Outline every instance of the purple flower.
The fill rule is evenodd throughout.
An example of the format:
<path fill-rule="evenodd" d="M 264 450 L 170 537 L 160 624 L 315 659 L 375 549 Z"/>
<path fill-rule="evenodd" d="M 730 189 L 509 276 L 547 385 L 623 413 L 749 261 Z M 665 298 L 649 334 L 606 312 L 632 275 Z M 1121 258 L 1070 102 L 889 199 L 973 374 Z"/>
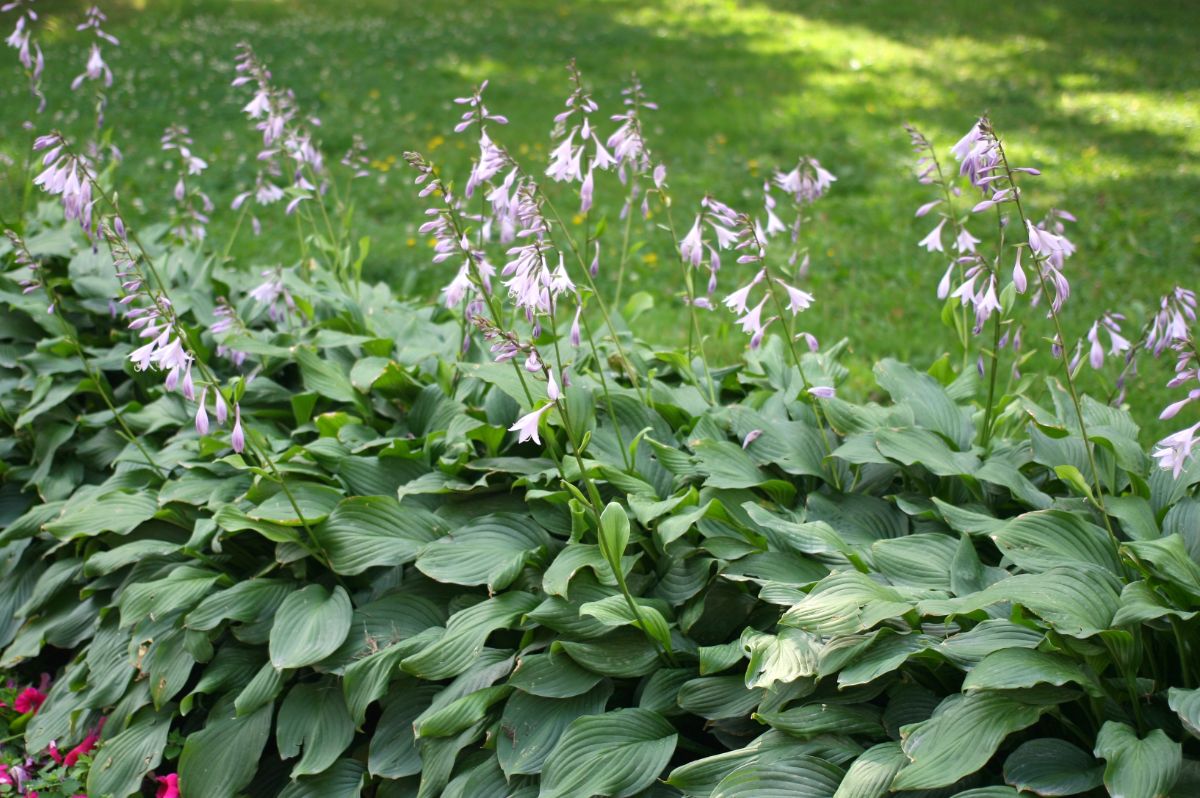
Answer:
<path fill-rule="evenodd" d="M 797 203 L 810 203 L 821 197 L 837 179 L 832 173 L 822 167 L 815 158 L 801 157 L 794 169 L 788 172 L 776 172 L 775 179 L 776 184 L 793 195 Z"/>
<path fill-rule="evenodd" d="M 542 415 L 554 405 L 548 404 L 521 417 L 508 429 L 518 433 L 518 444 L 531 439 L 537 444 L 541 444 L 538 427 Z"/>
<path fill-rule="evenodd" d="M 240 405 L 236 402 L 234 406 L 235 415 L 235 419 L 230 438 L 231 446 L 235 452 L 240 454 L 243 450 L 245 445 L 245 438 L 240 417 Z"/>
<path fill-rule="evenodd" d="M 944 248 L 942 242 L 942 232 L 947 220 L 943 218 L 934 229 L 921 240 L 917 245 L 925 247 L 928 252 L 938 251 L 939 252 L 944 252 Z"/>
<path fill-rule="evenodd" d="M 759 429 L 754 429 L 747 433 L 742 443 L 742 448 L 745 449 L 762 435 L 763 430 Z"/>
<path fill-rule="evenodd" d="M 202 435 L 207 435 L 209 428 L 209 420 L 206 407 L 207 386 L 202 388 L 197 411 L 195 415 L 195 428 L 198 434 Z"/>
<path fill-rule="evenodd" d="M 815 397 L 823 399 L 830 399 L 835 397 L 836 393 L 834 387 L 824 386 L 813 386 L 808 389 L 809 394 Z"/>
<path fill-rule="evenodd" d="M 1191 456 L 1196 443 L 1197 430 L 1200 429 L 1200 422 L 1190 427 L 1175 433 L 1161 440 L 1156 444 L 1158 448 L 1151 454 L 1158 462 L 1159 468 L 1172 471 L 1173 477 L 1177 479 L 1187 461 Z"/>
<path fill-rule="evenodd" d="M 810 307 L 814 300 L 812 295 L 786 283 L 781 279 L 775 278 L 776 282 L 780 284 L 786 290 L 788 297 L 787 309 L 796 315 Z"/>

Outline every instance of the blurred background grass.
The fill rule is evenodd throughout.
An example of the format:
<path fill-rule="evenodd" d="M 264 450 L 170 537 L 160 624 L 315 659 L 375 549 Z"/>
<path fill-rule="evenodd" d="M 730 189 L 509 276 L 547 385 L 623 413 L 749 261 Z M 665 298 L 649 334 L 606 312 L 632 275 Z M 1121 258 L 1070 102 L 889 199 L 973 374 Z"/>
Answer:
<path fill-rule="evenodd" d="M 358 228 L 373 239 L 367 273 L 411 294 L 434 296 L 449 275 L 429 264 L 427 243 L 414 232 L 422 218 L 401 153 L 418 148 L 464 180 L 475 143 L 450 132 L 458 112 L 450 101 L 488 77 L 488 105 L 512 119 L 501 140 L 529 163 L 545 161 L 550 124 L 568 90 L 564 64 L 575 57 L 605 114 L 617 111 L 620 88 L 634 69 L 661 110 L 650 120 L 651 145 L 667 165 L 682 220 L 706 191 L 745 209 L 760 209 L 762 179 L 802 154 L 816 157 L 839 178 L 808 229 L 813 253 L 811 289 L 819 299 L 802 324 L 827 343 L 848 336 L 854 385 L 868 387 L 870 363 L 889 354 L 926 364 L 954 346 L 951 332 L 941 327 L 934 290 L 945 263 L 915 245 L 932 224 L 912 213 L 931 194 L 913 180 L 913 157 L 901 123 L 914 122 L 945 152 L 981 112 L 990 112 L 1015 161 L 1040 167 L 1044 176 L 1026 189 L 1035 208 L 1064 207 L 1080 218 L 1072 236 L 1081 250 L 1068 264 L 1073 290 L 1067 321 L 1071 336 L 1081 335 L 1105 308 L 1140 321 L 1158 296 L 1178 282 L 1195 286 L 1200 240 L 1200 78 L 1196 49 L 1200 5 L 1187 2 L 1133 3 L 1120 0 L 1061 0 L 981 5 L 974 0 L 759 0 L 624 0 L 417 2 L 410 0 L 127 0 L 101 4 L 122 47 L 104 49 L 118 81 L 110 93 L 107 121 L 126 158 L 117 179 L 123 195 L 150 218 L 160 219 L 174 183 L 159 152 L 159 136 L 170 123 L 187 125 L 210 166 L 201 183 L 218 204 L 210 235 L 223 243 L 236 221 L 228 200 L 252 180 L 255 133 L 239 111 L 249 96 L 230 87 L 235 43 L 248 40 L 307 112 L 320 116 L 325 150 L 336 159 L 358 132 L 368 143 L 373 175 L 358 185 Z M 86 87 L 73 97 L 66 86 L 83 67 L 89 40 L 73 29 L 86 3 L 41 0 L 49 109 L 36 126 L 86 134 L 92 115 Z M 658 307 L 638 321 L 638 333 L 654 343 L 678 343 L 686 333 L 683 310 L 671 294 L 681 286 L 670 240 L 652 222 L 634 235 L 643 244 L 632 263 L 631 289 L 651 292 Z M 0 86 L 0 151 L 22 164 L 32 107 L 11 50 L 4 53 L 9 77 Z M 247 268 L 295 259 L 294 225 L 278 210 L 262 214 L 264 235 L 237 248 Z M 1145 364 L 1128 398 L 1149 439 L 1163 430 L 1153 417 L 1166 400 L 1167 364 Z M 730 357 L 745 341 L 722 313 L 708 320 L 716 347 Z M 13 219 L 21 201 L 14 169 L 0 192 L 0 217 Z M 614 182 L 598 187 L 598 212 L 614 215 L 621 195 Z M 1030 313 L 1030 344 L 1047 334 L 1047 323 Z M 1087 387 L 1107 394 L 1105 378 L 1089 374 Z M 617 250 L 615 226 L 609 229 L 606 252 Z"/>

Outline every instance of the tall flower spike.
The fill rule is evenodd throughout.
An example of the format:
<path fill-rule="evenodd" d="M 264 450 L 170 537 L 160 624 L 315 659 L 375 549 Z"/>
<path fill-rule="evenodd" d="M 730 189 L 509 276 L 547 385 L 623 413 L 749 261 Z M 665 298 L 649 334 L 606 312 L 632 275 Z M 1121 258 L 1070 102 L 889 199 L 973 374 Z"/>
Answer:
<path fill-rule="evenodd" d="M 4 42 L 7 46 L 17 51 L 19 61 L 27 77 L 30 93 L 38 102 L 37 113 L 42 113 L 46 106 L 46 99 L 40 84 L 45 65 L 44 56 L 39 43 L 33 39 L 33 29 L 39 17 L 33 7 L 34 0 L 12 0 L 0 7 L 0 12 L 16 12 L 16 20 L 14 28 Z"/>

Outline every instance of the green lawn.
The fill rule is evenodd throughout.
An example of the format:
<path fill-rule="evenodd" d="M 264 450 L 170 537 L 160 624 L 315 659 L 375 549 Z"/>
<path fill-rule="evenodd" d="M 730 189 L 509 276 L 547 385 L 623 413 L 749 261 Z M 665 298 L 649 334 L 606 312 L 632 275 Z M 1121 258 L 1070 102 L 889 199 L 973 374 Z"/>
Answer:
<path fill-rule="evenodd" d="M 575 56 L 605 113 L 615 110 L 623 77 L 635 69 L 660 107 L 651 129 L 684 216 L 705 191 L 747 208 L 760 208 L 759 184 L 772 167 L 812 154 L 839 177 L 813 224 L 812 288 L 818 299 L 805 324 L 827 342 L 849 336 L 856 375 L 884 354 L 929 361 L 953 345 L 933 294 L 944 263 L 915 246 L 930 223 L 912 216 L 929 191 L 914 182 L 904 122 L 910 120 L 947 149 L 985 109 L 1005 136 L 1014 160 L 1039 166 L 1045 175 L 1026 192 L 1037 207 L 1065 207 L 1078 217 L 1068 330 L 1079 335 L 1105 307 L 1138 317 L 1155 296 L 1197 274 L 1200 131 L 1200 72 L 1195 65 L 1200 6 L 1182 2 L 1140 3 L 1089 0 L 1004 4 L 883 0 L 868 2 L 617 0 L 610 2 L 283 0 L 142 1 L 104 4 L 123 46 L 105 50 L 117 77 L 107 117 L 126 158 L 118 181 L 124 195 L 153 210 L 169 200 L 172 178 L 162 170 L 157 138 L 169 123 L 187 124 L 211 166 L 204 183 L 219 204 L 211 234 L 222 242 L 236 219 L 227 202 L 252 174 L 253 133 L 239 111 L 247 96 L 229 88 L 235 42 L 248 39 L 304 107 L 321 116 L 327 152 L 341 154 L 356 131 L 366 137 L 378 174 L 360 186 L 359 228 L 373 239 L 368 273 L 414 292 L 433 294 L 444 280 L 413 231 L 422 218 L 400 154 L 418 148 L 464 178 L 473 144 L 450 133 L 458 110 L 449 100 L 490 77 L 489 106 L 511 118 L 502 141 L 531 161 L 544 158 L 550 121 L 567 93 L 564 62 Z M 86 44 L 73 26 L 81 4 L 42 0 L 50 111 L 37 124 L 84 132 L 91 116 L 84 97 L 72 99 L 65 85 L 83 68 Z M 631 281 L 656 296 L 659 307 L 638 330 L 650 340 L 675 341 L 686 327 L 667 287 L 680 284 L 668 237 L 648 226 Z M 3 51 L 11 76 L 0 87 L 0 148 L 20 163 L 26 143 L 19 127 L 31 109 L 11 51 Z M 295 258 L 291 223 L 273 215 L 247 255 L 247 268 Z M 1166 366 L 1147 364 L 1130 398 L 1138 418 L 1149 421 L 1163 401 Z M 0 215 L 12 219 L 20 199 L 12 178 L 0 195 Z M 713 322 L 713 332 L 726 353 L 742 343 Z M 617 192 L 610 187 L 599 209 L 611 212 Z M 1034 316 L 1031 341 L 1046 332 Z M 616 251 L 615 227 L 606 248 Z"/>

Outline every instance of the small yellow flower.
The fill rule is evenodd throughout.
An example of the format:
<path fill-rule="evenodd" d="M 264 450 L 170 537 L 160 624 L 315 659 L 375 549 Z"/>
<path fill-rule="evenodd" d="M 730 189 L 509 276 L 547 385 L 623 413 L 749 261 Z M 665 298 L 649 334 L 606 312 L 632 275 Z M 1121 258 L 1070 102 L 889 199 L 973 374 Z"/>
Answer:
<path fill-rule="evenodd" d="M 718 133 L 715 138 L 716 138 L 716 142 L 720 145 L 724 145 L 728 142 L 724 134 Z"/>
<path fill-rule="evenodd" d="M 527 155 L 530 150 L 528 143 L 521 143 L 518 148 L 519 154 L 523 155 Z"/>
<path fill-rule="evenodd" d="M 658 258 L 657 254 L 653 252 L 650 252 L 643 255 L 642 259 L 645 264 L 650 265 L 654 265 L 658 262 Z"/>
<path fill-rule="evenodd" d="M 387 156 L 386 160 L 389 164 L 393 164 L 397 163 L 398 159 L 396 155 L 392 154 Z"/>
<path fill-rule="evenodd" d="M 431 152 L 439 148 L 446 141 L 443 135 L 436 135 L 427 142 L 427 150 Z"/>
<path fill-rule="evenodd" d="M 406 240 L 406 245 L 410 248 L 415 247 L 417 241 L 415 237 L 410 236 Z"/>
<path fill-rule="evenodd" d="M 427 246 L 430 248 L 434 248 L 437 244 L 437 239 L 432 237 L 426 240 Z"/>
<path fill-rule="evenodd" d="M 572 223 L 577 226 L 583 224 L 584 218 L 582 215 L 577 213 L 572 218 Z"/>
<path fill-rule="evenodd" d="M 368 93 L 369 98 L 373 100 L 378 100 L 381 96 L 381 92 L 377 89 L 372 88 Z"/>

